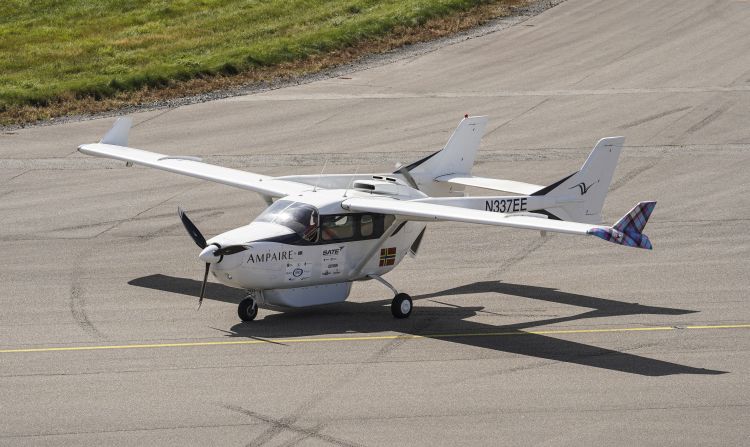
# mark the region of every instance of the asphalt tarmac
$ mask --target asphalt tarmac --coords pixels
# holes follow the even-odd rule
[[[507,29],[349,75],[254,95],[135,114],[130,145],[163,153],[203,156],[209,162],[275,175],[298,173],[385,171],[441,148],[464,113],[491,116],[474,174],[548,184],[578,169],[599,137],[625,134],[626,143],[604,211],[612,223],[640,199],[659,201],[646,231],[656,247],[652,252],[619,247],[589,238],[444,223],[430,226],[417,259],[408,259],[387,278],[415,298],[415,310],[409,320],[395,321],[389,312],[390,292],[374,283],[356,284],[347,304],[281,313],[263,309],[255,323],[240,324],[235,311],[243,292],[212,283],[201,311],[195,310],[203,267],[175,212],[179,203],[207,236],[245,224],[263,209],[263,201],[253,193],[76,153],[77,144],[97,141],[114,121],[110,118],[4,132],[0,137],[0,432],[1,445],[340,445],[344,446],[441,445],[747,445],[750,435],[750,232],[750,3],[743,1],[570,0]]]

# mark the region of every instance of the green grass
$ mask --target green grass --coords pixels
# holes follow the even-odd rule
[[[270,66],[349,46],[365,39],[383,35],[398,26],[417,26],[428,20],[470,8],[488,0],[177,0],[173,1],[139,0],[6,0],[0,10],[0,111],[14,105],[44,106],[57,99],[88,96],[100,98],[146,86],[157,87],[203,75],[234,74],[259,66]]]

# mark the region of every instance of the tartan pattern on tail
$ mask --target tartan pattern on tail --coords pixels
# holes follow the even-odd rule
[[[615,229],[621,232],[627,232],[629,228],[631,228],[638,233],[642,232],[657,202],[641,202],[634,207],[631,211],[617,222],[613,227]]]
[[[602,239],[608,241],[622,245],[647,249],[652,249],[652,245],[648,237],[641,233],[655,207],[656,202],[641,202],[634,207],[631,211],[622,218],[612,228],[602,227],[589,230],[589,233]]]
[[[393,266],[395,264],[396,254],[396,247],[389,248],[382,248],[380,252],[380,256],[379,267],[389,266]]]

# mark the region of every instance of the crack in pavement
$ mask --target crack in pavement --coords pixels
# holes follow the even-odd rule
[[[196,187],[196,185],[192,185],[183,189],[150,207],[149,207],[144,210],[139,212],[134,216],[124,219],[118,221],[113,225],[98,233],[92,238],[97,238],[102,235],[116,228],[123,223],[129,222],[134,220],[146,213],[158,207],[182,194]]]

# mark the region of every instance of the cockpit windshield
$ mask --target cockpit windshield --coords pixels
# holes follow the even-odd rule
[[[279,224],[291,229],[302,238],[309,242],[316,242],[318,237],[319,219],[319,214],[317,209],[312,205],[284,200],[278,200],[271,205],[261,214],[257,217],[255,221],[260,222],[266,222]]]

